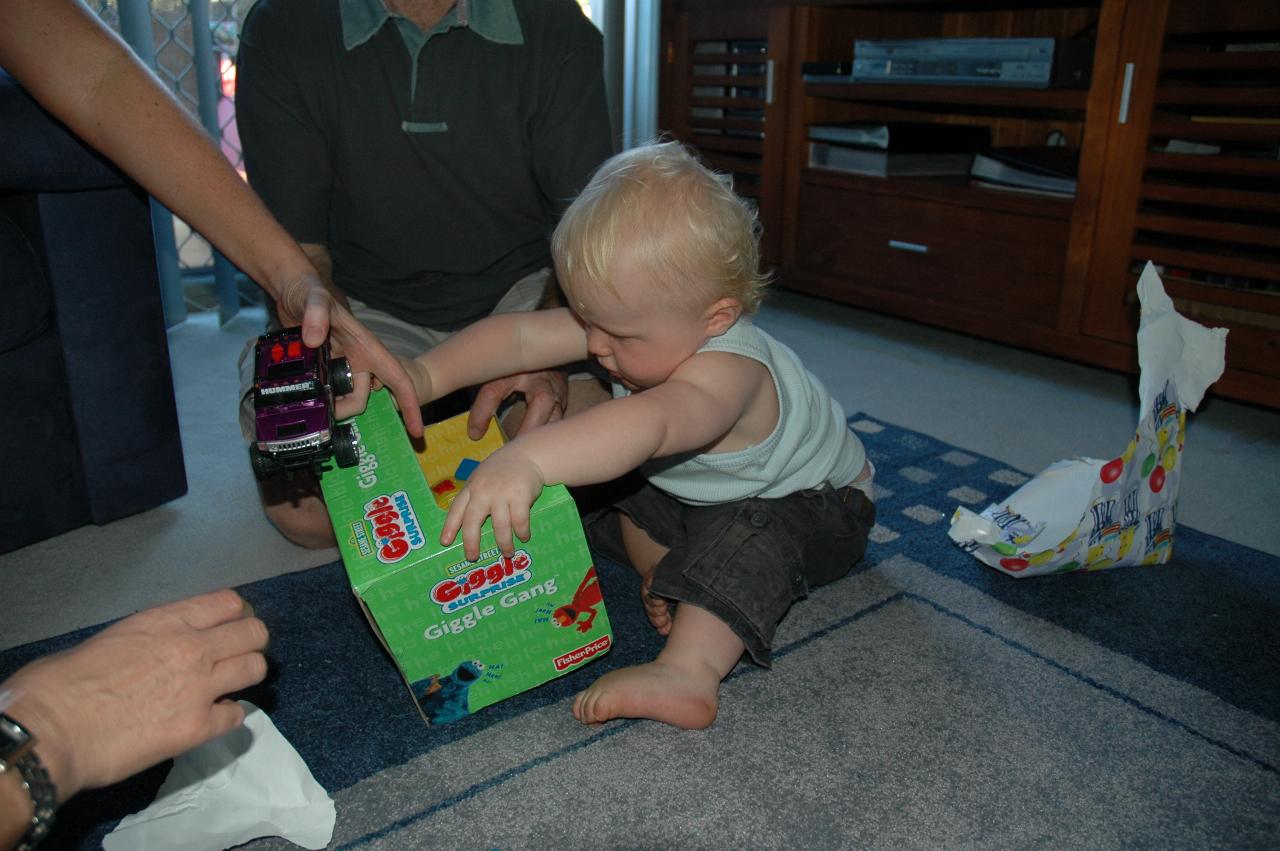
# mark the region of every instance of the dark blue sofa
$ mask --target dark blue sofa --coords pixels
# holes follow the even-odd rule
[[[101,524],[160,505],[187,492],[147,196],[34,103],[9,75],[0,70],[0,400],[0,554],[89,523]]]

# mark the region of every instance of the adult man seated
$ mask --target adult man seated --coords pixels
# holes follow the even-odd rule
[[[612,149],[603,80],[602,37],[570,0],[260,0],[245,21],[239,57],[237,115],[250,182],[359,319],[395,354],[411,359],[474,320],[495,312],[530,310],[556,303],[557,291],[550,279],[549,235],[562,211]],[[267,515],[282,533],[302,546],[332,546],[334,536],[314,477],[270,478],[260,487]],[[572,404],[564,374],[538,373],[510,377],[484,386],[472,406],[472,428],[476,434],[506,396],[521,393],[528,409],[505,425],[523,430],[557,418]],[[251,350],[242,359],[242,426],[251,440]]]

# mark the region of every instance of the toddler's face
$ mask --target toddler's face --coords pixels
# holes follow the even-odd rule
[[[632,391],[638,391],[660,384],[701,347],[708,337],[706,320],[702,312],[683,303],[675,304],[649,282],[649,271],[620,254],[612,265],[612,282],[619,296],[599,288],[574,293],[574,308],[587,333],[588,351],[614,379]]]

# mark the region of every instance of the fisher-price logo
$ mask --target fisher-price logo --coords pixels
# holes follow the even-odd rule
[[[436,584],[430,594],[432,601],[439,605],[444,613],[451,613],[529,581],[532,577],[530,556],[525,550],[517,550],[511,557],[501,556],[497,560],[485,565],[478,564],[459,577],[446,579]]]
[[[413,551],[424,546],[425,540],[415,512],[407,495],[403,490],[390,495],[381,495],[366,503],[363,514],[372,526],[377,557],[384,564],[393,564],[403,559]]]
[[[609,635],[604,635],[591,642],[556,658],[552,660],[556,672],[562,672],[589,659],[598,654],[607,651],[611,645],[611,639]]]

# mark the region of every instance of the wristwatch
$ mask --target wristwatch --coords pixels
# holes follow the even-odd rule
[[[29,828],[16,847],[16,851],[29,851],[37,846],[47,835],[53,823],[56,810],[56,788],[34,750],[38,739],[8,714],[0,713],[0,775],[15,769],[20,773],[20,784],[30,797],[35,808]]]

